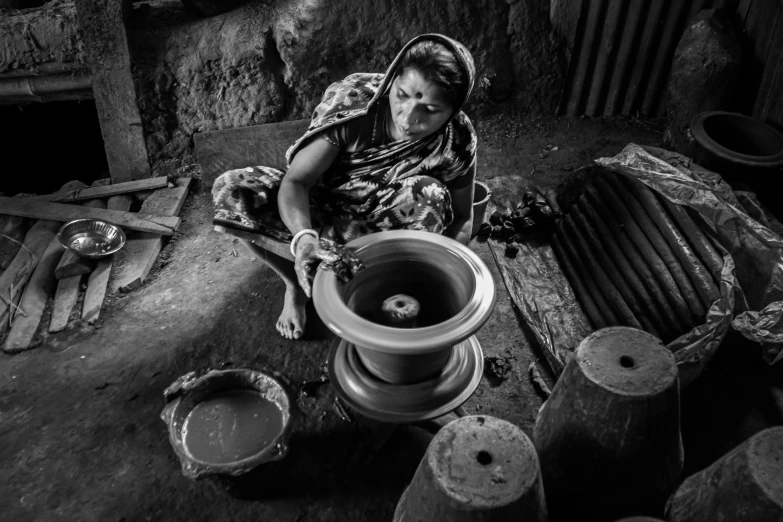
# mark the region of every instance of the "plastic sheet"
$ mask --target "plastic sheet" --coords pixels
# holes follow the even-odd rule
[[[705,323],[670,343],[682,371],[686,367],[698,374],[720,344],[729,325],[753,341],[765,344],[765,357],[770,364],[783,358],[780,345],[783,341],[783,239],[768,228],[747,214],[729,187],[719,176],[690,163],[687,158],[671,152],[629,144],[621,153],[611,158],[599,158],[596,163],[608,169],[637,179],[675,203],[693,209],[703,220],[712,232],[716,243],[721,247],[724,261],[720,284],[720,297],[709,309]]]

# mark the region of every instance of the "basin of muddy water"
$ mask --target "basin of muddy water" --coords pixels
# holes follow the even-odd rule
[[[182,464],[183,473],[190,478],[199,478],[206,475],[242,475],[264,463],[281,459],[287,452],[287,444],[294,426],[294,402],[282,377],[271,373],[245,369],[211,371],[199,377],[192,373],[181,377],[163,393],[168,403],[160,415],[169,428],[170,441]]]

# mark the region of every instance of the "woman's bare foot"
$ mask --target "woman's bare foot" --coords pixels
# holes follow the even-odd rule
[[[283,337],[290,339],[298,339],[303,335],[306,322],[306,313],[305,309],[307,301],[307,297],[301,287],[297,284],[286,284],[286,289],[283,310],[276,324],[277,329]]]

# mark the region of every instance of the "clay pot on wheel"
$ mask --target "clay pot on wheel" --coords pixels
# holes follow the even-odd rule
[[[337,390],[347,402],[370,416],[382,410],[388,413],[374,417],[383,420],[403,420],[395,415],[395,410],[407,420],[421,420],[458,398],[467,388],[472,393],[480,378],[483,361],[480,348],[473,335],[487,320],[494,306],[495,296],[494,282],[486,265],[468,248],[453,240],[433,233],[406,230],[382,232],[365,236],[349,243],[366,267],[347,284],[340,283],[332,272],[319,269],[313,285],[313,300],[317,312],[328,328],[340,337],[333,350],[330,370],[337,373]],[[415,328],[393,327],[383,314],[384,300],[399,294],[411,296],[420,304]],[[446,387],[454,397],[434,397]],[[406,395],[413,401],[407,406],[403,405]],[[428,398],[435,402],[413,405]],[[437,379],[452,379],[438,383]]]

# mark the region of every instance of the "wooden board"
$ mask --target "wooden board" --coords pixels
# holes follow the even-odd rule
[[[50,242],[35,269],[20,302],[20,307],[26,314],[17,313],[3,348],[4,352],[13,353],[25,350],[29,348],[39,324],[48,298],[54,288],[55,281],[54,274],[54,269],[65,249],[55,236]]]
[[[228,170],[251,166],[267,166],[282,169],[286,168],[285,154],[288,148],[305,133],[310,123],[308,119],[297,120],[193,134],[194,145],[198,162],[201,167],[202,183],[205,187],[211,187],[216,177]]]
[[[99,260],[94,271],[90,274],[82,308],[82,320],[90,324],[95,323],[99,317],[100,311],[103,303],[110,278],[112,266],[114,261],[114,256]],[[113,210],[126,211],[130,208],[132,201],[131,195],[120,195],[109,198],[107,202],[107,208]]]
[[[58,203],[37,201],[24,198],[19,199],[0,197],[0,213],[4,214],[65,222],[76,219],[92,218],[112,223],[125,229],[162,235],[172,235],[179,225],[180,220],[177,216],[163,215],[152,215],[144,213],[138,213],[124,212]]]
[[[59,332],[66,328],[70,314],[78,299],[82,275],[71,277],[58,280],[50,322],[48,330],[51,333]]]
[[[158,235],[139,233],[128,237],[124,250],[125,262],[116,268],[115,277],[111,279],[109,291],[113,293],[120,291],[127,292],[139,287],[147,276],[163,246],[163,238]],[[176,215],[180,210],[187,196],[191,178],[179,178],[176,183],[176,187],[169,189],[159,189],[143,203],[141,210],[145,212],[152,210],[161,215]]]
[[[566,279],[550,246],[533,241],[519,244],[520,249],[515,259],[505,256],[505,244],[490,238],[489,246],[512,300],[537,339],[549,365],[557,375],[561,372],[571,355],[583,338],[593,331],[588,319],[580,307],[571,287]],[[540,328],[535,325],[545,325]]]
[[[39,201],[60,202],[79,202],[99,198],[103,198],[145,190],[152,190],[166,187],[168,183],[166,176],[158,177],[114,184],[96,187],[89,187],[82,189],[63,193],[61,192],[50,194],[35,196],[28,198]]]
[[[25,237],[24,244],[25,248],[20,248],[12,262],[0,277],[0,295],[7,300],[12,286],[18,292],[25,286],[47,248],[51,242],[60,226],[60,223],[51,221],[39,221],[30,228]],[[0,334],[4,332],[8,325],[9,310],[5,301],[0,299]]]

